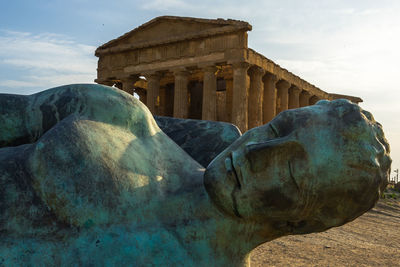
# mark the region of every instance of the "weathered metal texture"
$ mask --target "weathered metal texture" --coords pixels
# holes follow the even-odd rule
[[[375,121],[370,113],[344,99],[332,101],[322,100],[315,105],[304,108],[285,111],[267,124],[249,131],[218,156],[208,167],[205,176],[205,184],[209,194],[221,211],[246,221],[251,221],[255,223],[268,222],[274,230],[266,234],[276,231],[287,234],[301,234],[325,230],[331,227],[344,224],[372,208],[386,186],[390,171],[391,160],[389,156],[389,146],[385,138],[380,124]]]
[[[30,96],[0,95],[0,265],[11,266],[197,266],[247,266],[249,252],[258,245],[287,234],[300,234],[326,230],[352,220],[373,206],[386,183],[390,167],[389,146],[383,135],[381,126],[374,121],[371,114],[345,100],[321,101],[313,106],[283,112],[268,124],[248,131],[217,156],[206,170],[160,130],[147,108],[133,97],[122,91],[101,85],[72,85],[55,88]]]
[[[162,131],[166,134],[195,160],[205,167],[221,152],[241,136],[239,129],[235,126],[229,123],[201,120],[185,119],[181,119],[169,117],[154,116],[155,120]]]

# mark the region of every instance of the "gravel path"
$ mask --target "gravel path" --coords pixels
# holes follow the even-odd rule
[[[353,221],[341,227],[334,228],[324,232],[299,236],[287,236],[262,245],[255,249],[251,255],[251,266],[352,266],[400,266],[400,201],[384,199],[380,201],[375,208]]]

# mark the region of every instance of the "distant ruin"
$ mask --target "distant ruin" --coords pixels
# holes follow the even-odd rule
[[[97,48],[95,55],[99,57],[96,83],[115,86],[131,94],[136,93],[154,115],[230,122],[238,126],[242,132],[268,122],[282,111],[314,104],[319,100],[345,98],[357,103],[362,102],[361,98],[350,96],[327,93],[276,64],[267,58],[248,47],[247,32],[253,28],[248,22],[228,19],[207,19],[167,16],[155,18],[133,30]]]

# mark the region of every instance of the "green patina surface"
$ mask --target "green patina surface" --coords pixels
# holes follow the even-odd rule
[[[390,171],[389,145],[384,137],[381,126],[375,122],[371,114],[345,100],[321,101],[316,105],[300,109],[283,112],[268,124],[251,130],[240,137],[230,126],[224,126],[217,131],[208,123],[194,122],[197,128],[221,134],[219,138],[196,138],[196,131],[188,132],[185,149],[196,151],[198,157],[206,163],[214,151],[201,150],[201,142],[224,140],[233,143],[215,157],[206,170],[161,130],[145,106],[133,97],[117,89],[99,85],[67,85],[28,96],[0,95],[0,265],[11,266],[150,266],[247,266],[249,252],[260,244],[287,234],[301,234],[320,231],[344,224],[372,208],[385,185]],[[220,149],[220,146],[205,144],[207,148]],[[203,141],[190,143],[190,138]]]

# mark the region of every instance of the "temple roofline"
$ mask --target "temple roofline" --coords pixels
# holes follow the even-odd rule
[[[95,52],[95,55],[98,56],[105,53],[114,53],[141,48],[176,42],[198,38],[202,38],[213,35],[225,34],[227,33],[239,31],[252,31],[252,26],[247,22],[238,20],[217,18],[219,19],[208,19],[187,17],[171,16],[161,16],[153,19],[124,34],[119,37],[108,42],[98,47]],[[204,30],[193,34],[186,34],[186,35],[163,39],[151,42],[141,42],[120,47],[118,47],[114,51],[112,45],[124,39],[129,38],[133,34],[153,24],[163,20],[188,21],[193,22],[213,24],[220,25],[224,25],[220,28],[217,28]]]
[[[359,97],[347,95],[341,94],[329,93],[330,97],[331,95],[331,100],[340,99],[347,99],[353,102],[358,104],[359,103],[363,102],[363,99]]]

